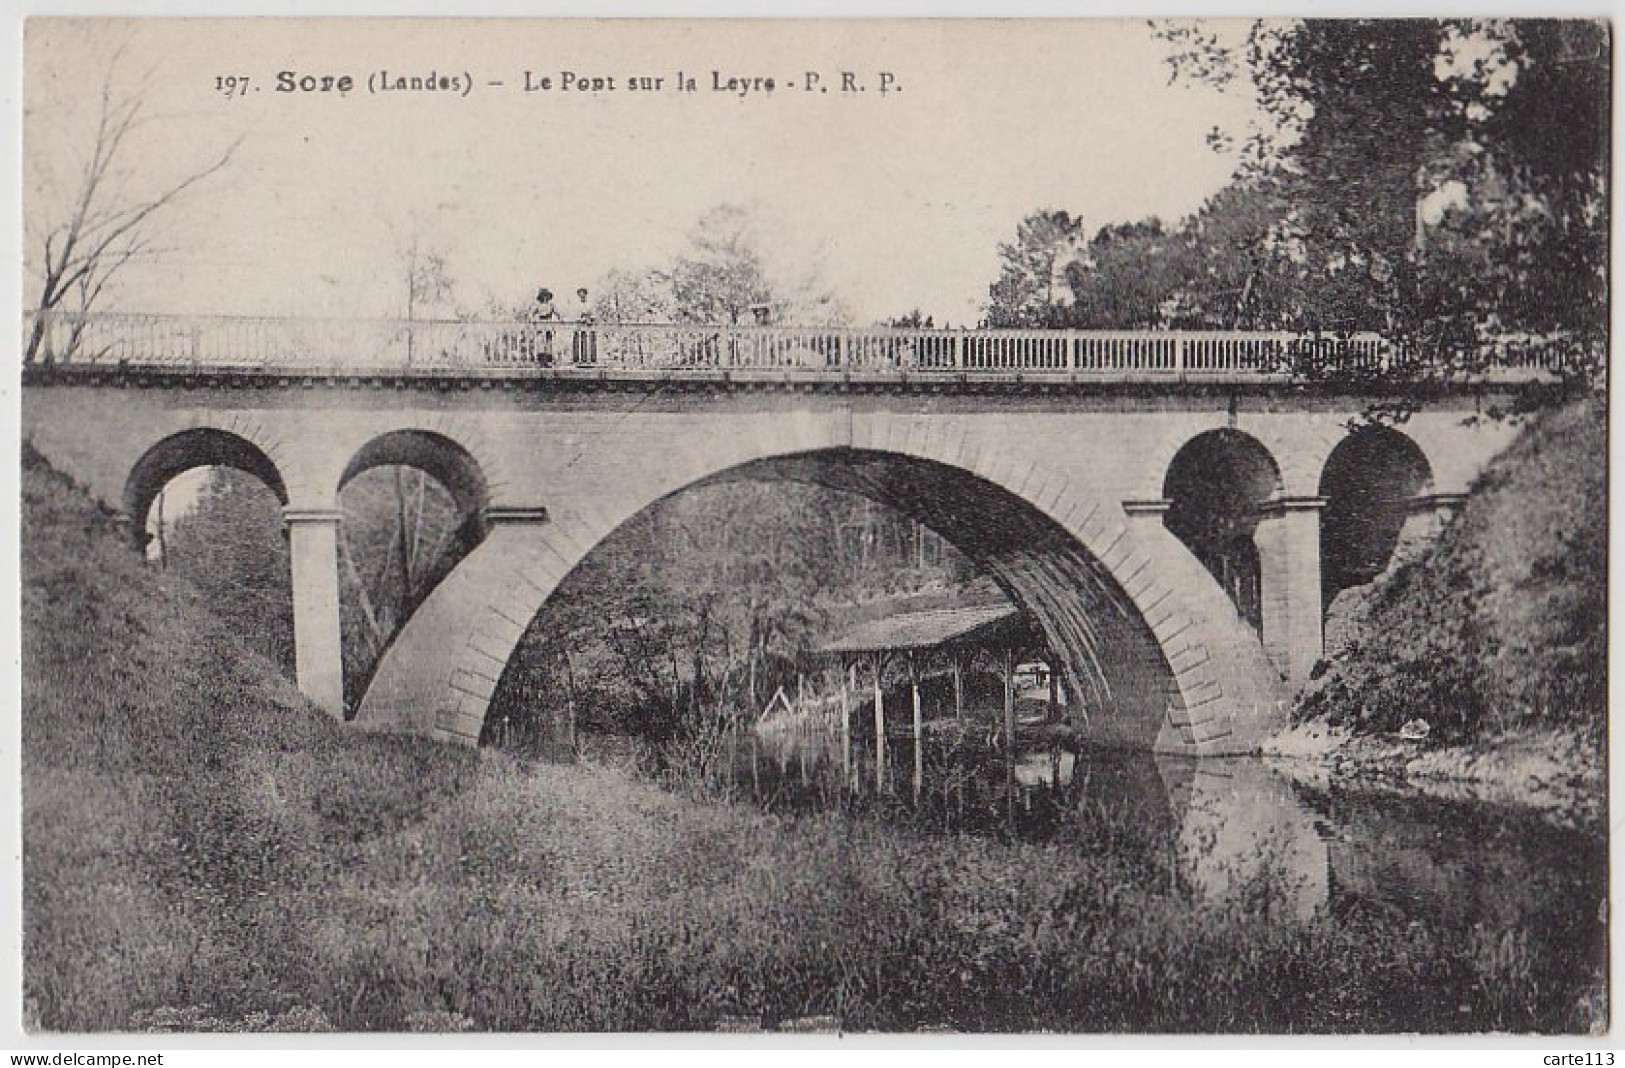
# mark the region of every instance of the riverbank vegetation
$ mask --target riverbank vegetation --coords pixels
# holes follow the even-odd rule
[[[1414,719],[1428,723],[1430,742],[1477,745],[1538,731],[1573,738],[1592,763],[1598,782],[1607,723],[1607,537],[1606,404],[1589,397],[1531,417],[1511,447],[1487,466],[1457,516],[1431,549],[1377,580],[1361,601],[1343,648],[1334,652],[1298,703],[1296,716],[1363,734],[1392,734]]]
[[[309,707],[261,654],[245,646],[190,584],[143,561],[120,543],[111,519],[34,456],[23,471],[23,711],[25,990],[30,1018],[50,1031],[219,1026],[366,1029],[710,1029],[740,1017],[766,1024],[829,1015],[849,1029],[1052,1029],[1069,1031],[1590,1030],[1604,1018],[1603,960],[1554,960],[1518,935],[1410,923],[1353,905],[1336,921],[1281,922],[1282,888],[1263,881],[1225,904],[1201,905],[1163,848],[1135,843],[1134,827],[1103,825],[1098,846],[1079,856],[1030,844],[921,834],[833,814],[788,818],[736,806],[698,803],[609,767],[533,767],[503,754],[343,730]]]

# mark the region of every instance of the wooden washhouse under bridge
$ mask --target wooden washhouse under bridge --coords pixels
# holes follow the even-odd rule
[[[1020,609],[1003,600],[993,603],[900,612],[852,624],[814,650],[817,656],[839,668],[838,713],[847,773],[850,778],[853,714],[864,702],[859,683],[866,677],[870,689],[876,749],[876,789],[886,791],[888,733],[913,741],[913,791],[919,794],[924,772],[925,704],[921,685],[930,674],[946,670],[952,680],[954,720],[963,724],[967,708],[967,676],[978,663],[992,667],[1002,683],[1002,720],[996,739],[1013,753],[1016,739],[1018,690],[1037,688],[1043,692],[1044,722],[1056,722],[1065,703],[1053,657],[1037,624]],[[907,680],[912,715],[908,732],[888,732],[886,720],[886,673],[900,666]]]

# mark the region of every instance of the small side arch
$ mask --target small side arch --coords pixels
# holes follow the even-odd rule
[[[220,466],[241,470],[256,477],[272,491],[283,506],[288,505],[289,497],[283,477],[276,465],[260,447],[235,433],[211,427],[198,427],[173,434],[157,442],[138,459],[128,475],[123,496],[123,510],[129,520],[133,542],[140,549],[146,542],[146,518],[157,495],[176,476],[197,467]]]
[[[407,599],[376,655],[356,663],[347,653],[344,680],[347,706],[353,707],[370,684],[372,674],[398,636],[399,630],[429,595],[488,534],[487,512],[492,493],[483,468],[470,450],[446,434],[424,428],[402,428],[379,433],[356,450],[340,474],[335,489],[335,498],[355,479],[372,470],[383,467],[411,467],[431,477],[450,495],[455,513],[454,528],[424,572],[414,574]],[[341,536],[349,538],[348,528]]]
[[[1203,431],[1190,439],[1173,456],[1164,479],[1161,496],[1169,503],[1163,520],[1169,531],[1188,547],[1227,592],[1240,616],[1257,632],[1263,627],[1261,560],[1254,538],[1263,504],[1283,492],[1282,470],[1268,448],[1254,436],[1230,427]]]
[[[438,481],[451,494],[460,515],[466,518],[480,514],[490,501],[489,484],[480,464],[471,452],[458,442],[436,431],[412,428],[388,431],[369,440],[355,452],[341,473],[335,491],[339,491],[354,478],[373,468],[384,466],[409,466],[423,471]]]
[[[1321,519],[1321,539],[1323,602],[1328,607],[1341,590],[1371,582],[1390,565],[1417,498],[1432,492],[1433,472],[1426,455],[1410,437],[1390,427],[1373,424],[1354,429],[1333,448],[1322,469],[1317,492],[1327,501]]]

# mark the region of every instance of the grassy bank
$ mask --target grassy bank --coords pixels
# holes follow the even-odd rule
[[[1035,845],[922,835],[834,815],[790,819],[687,800],[607,767],[526,767],[498,754],[348,732],[310,709],[268,663],[229,634],[195,592],[152,569],[119,543],[110,521],[59,476],[32,460],[23,471],[23,717],[25,989],[30,1017],[47,1030],[107,1030],[133,1026],[544,1030],[709,1029],[735,1016],[774,1021],[829,1013],[851,1029],[1051,1029],[1072,1031],[1589,1030],[1606,1014],[1601,961],[1547,960],[1526,939],[1410,924],[1355,911],[1301,928],[1280,918],[1282,888],[1258,883],[1228,906],[1199,907],[1168,856],[1133,842],[1134,827],[1106,827],[1083,856]]]
[[[1435,768],[1436,778],[1495,776],[1485,753],[1548,746],[1600,788],[1602,752],[1607,723],[1607,408],[1600,398],[1588,398],[1531,417],[1508,450],[1487,466],[1458,515],[1433,548],[1372,585],[1355,614],[1345,648],[1335,651],[1300,698],[1295,717],[1365,736],[1391,735],[1408,721],[1421,718],[1431,728],[1427,747],[1461,747],[1457,769]],[[1394,762],[1374,753],[1373,767]],[[1508,766],[1514,779],[1525,773]]]

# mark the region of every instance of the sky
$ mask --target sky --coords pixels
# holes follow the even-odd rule
[[[817,272],[861,324],[916,309],[957,326],[974,324],[998,270],[997,247],[1032,209],[1066,208],[1093,226],[1148,216],[1182,218],[1230,179],[1236,159],[1213,152],[1205,137],[1215,125],[1238,131],[1253,113],[1245,92],[1170,84],[1164,49],[1142,21],[685,23],[486,21],[30,21],[25,31],[24,251],[32,255],[75,191],[92,143],[102,75],[112,65],[116,93],[140,92],[147,121],[130,136],[116,187],[137,192],[159,189],[241,140],[229,165],[164,214],[156,232],[161,254],[126,268],[106,307],[138,312],[375,317],[404,314],[406,249],[414,244],[444,254],[458,307],[519,306],[542,284],[561,292],[594,285],[610,269],[640,270],[669,261],[703,213],[723,203],[745,207],[758,222],[770,269],[787,276]],[[468,91],[368,93],[368,80],[382,75],[467,80]],[[281,73],[353,78],[351,92],[278,92]],[[615,79],[613,90],[561,89],[564,72]],[[713,82],[770,76],[773,92],[717,90]],[[663,79],[654,92],[632,90],[632,75]],[[220,78],[247,78],[247,93],[227,95]],[[842,92],[841,71],[851,71],[863,92]],[[677,71],[696,81],[694,93],[675,89]]]

